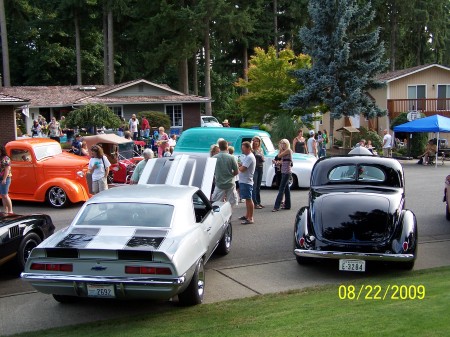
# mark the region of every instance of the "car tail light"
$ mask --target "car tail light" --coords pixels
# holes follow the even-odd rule
[[[403,251],[407,251],[409,247],[409,245],[407,241],[404,241],[402,245]]]
[[[299,239],[299,243],[300,247],[304,247],[305,243],[305,239],[306,238],[302,237]]]
[[[71,264],[58,264],[38,263],[32,263],[31,267],[29,268],[32,270],[40,270],[53,271],[72,272],[73,270],[73,265]]]
[[[138,274],[165,275],[172,275],[170,268],[164,267],[156,267],[136,266],[125,266],[125,273],[128,274]]]

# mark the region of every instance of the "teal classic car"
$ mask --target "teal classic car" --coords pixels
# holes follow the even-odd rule
[[[223,138],[228,141],[229,145],[234,147],[236,156],[241,156],[241,144],[245,141],[251,141],[254,136],[259,136],[262,140],[262,146],[266,159],[264,167],[262,182],[262,186],[272,187],[276,182],[275,176],[276,172],[272,162],[278,152],[272,143],[270,134],[262,130],[241,128],[216,128],[210,127],[208,128],[192,128],[184,131],[177,142],[176,146],[174,150],[174,155],[183,154],[194,154],[208,156],[211,144],[216,144],[219,138]],[[312,168],[317,159],[313,156],[303,154],[293,153],[293,165],[292,169],[293,181],[293,187],[309,188]]]

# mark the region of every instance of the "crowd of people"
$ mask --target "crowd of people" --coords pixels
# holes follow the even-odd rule
[[[326,130],[315,132],[314,130],[310,130],[308,134],[309,136],[307,140],[304,137],[303,131],[304,130],[300,129],[297,136],[293,140],[293,150],[295,153],[299,153],[312,155],[318,158],[326,156],[326,150],[328,142],[328,134]]]

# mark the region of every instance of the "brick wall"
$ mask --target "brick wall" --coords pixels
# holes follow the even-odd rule
[[[16,124],[14,110],[14,106],[10,105],[0,105],[0,144],[4,145],[8,142],[16,139]]]
[[[195,127],[199,127],[201,125],[200,118],[200,106],[199,102],[194,104],[183,104],[183,129],[185,130],[189,128]]]

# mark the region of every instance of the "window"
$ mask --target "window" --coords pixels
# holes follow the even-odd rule
[[[424,111],[425,109],[426,89],[425,85],[414,85],[412,86],[408,86],[409,111]]]
[[[121,226],[144,227],[170,227],[171,225],[174,206],[165,204],[143,203],[137,203],[117,202],[115,203],[105,203],[91,204],[87,205],[78,219],[75,225],[92,226]]]
[[[54,156],[58,155],[62,153],[61,145],[57,143],[58,144],[49,144],[39,145],[34,147],[35,156],[38,161],[45,158]]]
[[[12,149],[11,152],[11,160],[14,161],[24,161],[31,162],[32,158],[30,153],[28,150],[16,149]]]
[[[450,85],[438,85],[437,88],[438,93],[437,96],[438,99],[437,104],[437,110],[450,110]]]
[[[183,125],[183,120],[182,105],[166,105],[165,108],[166,111],[166,115],[170,117],[172,127],[182,127]]]
[[[122,117],[123,115],[123,107],[121,106],[109,106],[109,107],[117,116]]]
[[[347,182],[351,181],[370,182],[384,182],[386,179],[385,173],[379,168],[374,166],[362,165],[346,165],[344,166],[339,166],[331,170],[329,174],[329,180],[335,182]]]

